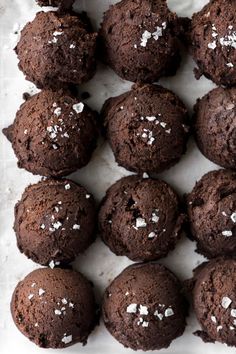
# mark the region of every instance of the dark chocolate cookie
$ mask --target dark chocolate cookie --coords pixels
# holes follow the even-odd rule
[[[191,50],[194,58],[199,68],[196,72],[196,77],[198,78],[203,74],[218,85],[233,86],[236,84],[236,2],[231,0],[212,0],[199,12],[194,14],[192,18],[191,39]]]
[[[219,165],[226,168],[236,169],[236,88],[216,88],[210,92],[198,101],[194,108],[195,113],[194,116],[194,131],[197,144],[202,153],[210,160]]]
[[[17,113],[13,125],[3,130],[4,133],[11,142],[15,153],[18,159],[18,166],[36,174],[55,177],[64,176],[84,166],[88,163],[95,148],[98,132],[96,121],[96,113],[76,98],[61,90],[56,92],[49,90],[44,90],[30,98],[21,106]]]
[[[63,348],[79,342],[86,344],[88,336],[95,326],[97,322],[96,313],[96,307],[92,287],[89,281],[81,274],[72,270],[54,269],[43,268],[35,270],[29,274],[17,285],[12,297],[11,306],[12,317],[16,325],[21,332],[32,341],[39,346],[45,348]]]
[[[236,173],[229,170],[221,170],[217,171],[212,171],[204,175],[196,184],[192,192],[187,197],[187,204],[191,230],[193,236],[197,243],[197,250],[205,256],[211,258],[222,255],[234,255],[236,251]]]
[[[169,10],[165,0],[122,0],[109,8],[104,15],[103,23],[101,24],[100,35],[101,57],[115,72],[123,78],[135,82],[146,82],[151,83],[156,81],[162,76],[174,75],[180,63],[179,46],[177,35],[180,30],[180,25],[177,16]]]
[[[186,107],[178,97],[172,92],[160,86],[147,84],[139,85],[132,86],[132,90],[119,96],[108,99],[103,106],[102,115],[104,120],[105,132],[115,156],[116,161],[122,166],[129,170],[136,172],[155,172],[157,173],[169,168],[177,163],[186,151],[186,147],[188,135],[187,133],[188,129],[186,125],[188,121],[188,115]]]
[[[19,68],[25,75],[27,80],[31,81],[36,84],[39,88],[48,87],[58,88],[66,84],[80,84],[88,80],[94,75],[96,67],[95,55],[97,34],[92,32],[89,24],[85,21],[83,17],[77,14],[64,14],[53,11],[47,12],[39,12],[33,21],[26,24],[22,31],[20,40],[16,47],[16,52],[19,59]]]
[[[60,180],[48,179],[27,187],[23,194],[21,200],[15,205],[15,216],[14,229],[16,233],[18,247],[27,257],[40,264],[53,266],[69,263],[75,259],[77,255],[85,251],[95,239],[95,230],[96,218],[95,203],[93,197],[81,186],[70,180]]]
[[[193,291],[193,297],[195,313],[202,327],[202,331],[195,332],[195,334],[201,337],[206,342],[213,342],[217,341],[232,346],[236,346],[236,338],[235,334],[236,328],[236,261],[232,259],[214,259],[196,269],[194,278],[195,284]]]
[[[183,231],[183,224],[185,217],[181,212],[179,198],[173,189],[164,181],[151,179],[145,179],[135,176],[130,176],[121,179],[109,188],[103,201],[102,202],[99,214],[99,222],[101,234],[104,241],[113,252],[118,255],[124,255],[135,261],[140,260],[145,261],[158,259],[166,256],[169,251],[173,249],[181,236]]]
[[[185,318],[187,311],[187,304],[181,292],[181,285],[175,275],[162,265],[152,263],[147,264],[142,264],[132,265],[127,268],[119,275],[113,281],[107,289],[104,296],[103,305],[103,318],[108,331],[121,343],[126,347],[136,350],[140,349],[145,351],[152,350],[156,350],[169,347],[172,341],[183,334],[186,325]]]

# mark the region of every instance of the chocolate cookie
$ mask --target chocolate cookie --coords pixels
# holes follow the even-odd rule
[[[125,93],[119,96],[108,99],[103,106],[102,115],[104,119],[105,132],[115,156],[117,163],[129,170],[137,172],[160,172],[176,164],[185,152],[188,134],[186,124],[188,120],[187,109],[178,97],[172,92],[160,86],[159,85],[134,85],[131,91]]]
[[[160,180],[149,179],[145,179],[135,176],[130,176],[121,179],[109,188],[102,202],[99,214],[99,222],[101,234],[104,241],[113,252],[118,255],[124,255],[135,261],[140,260],[145,261],[158,259],[166,256],[169,251],[173,249],[181,236],[183,231],[183,223],[186,217],[181,213],[179,200],[177,195],[173,189],[166,183]]]
[[[236,1],[226,0],[212,0],[199,12],[194,14],[192,18],[191,39],[191,50],[194,58],[199,68],[196,72],[196,77],[198,78],[203,74],[218,85],[232,86],[236,84],[236,5]]]
[[[115,72],[123,78],[135,82],[147,82],[151,83],[156,81],[162,76],[167,76],[175,74],[180,62],[179,47],[177,35],[181,27],[178,21],[176,14],[171,12],[168,8],[165,0],[123,0],[114,5],[111,5],[104,15],[100,30],[100,37],[101,57]]]
[[[108,331],[121,343],[126,347],[136,350],[156,350],[168,347],[174,339],[182,335],[186,326],[185,318],[187,311],[187,305],[181,293],[181,285],[175,275],[162,265],[152,263],[147,264],[142,264],[132,265],[127,268],[110,284],[105,293],[103,303],[103,318]]]
[[[18,247],[27,257],[40,264],[53,266],[62,264],[69,263],[75,259],[77,255],[85,251],[95,239],[95,230],[96,218],[95,203],[93,197],[81,186],[70,180],[58,180],[48,179],[27,187],[23,194],[21,200],[15,205],[15,216],[14,229],[16,233]]]
[[[233,259],[215,259],[196,269],[194,278],[195,282],[193,293],[194,310],[203,330],[195,332],[195,334],[201,337],[206,342],[213,342],[217,341],[232,346],[236,346],[236,338],[235,334],[236,328],[236,261]]]
[[[187,197],[187,204],[191,230],[193,236],[197,243],[197,250],[206,257],[210,258],[222,255],[234,255],[236,251],[236,173],[229,170],[220,170],[218,171],[212,171],[204,175],[199,182],[197,182],[192,192]]]
[[[227,168],[236,169],[236,88],[230,88],[226,89],[222,88],[216,88],[199,100],[197,102],[194,109],[195,112],[194,117],[194,128],[197,145],[201,151],[208,159],[221,166]]]
[[[13,319],[18,329],[29,339],[39,346],[45,348],[63,348],[79,342],[86,344],[88,336],[95,326],[97,322],[96,313],[96,306],[92,287],[89,281],[81,274],[71,270],[42,268],[34,271],[27,275],[16,287],[11,300],[11,310]]]
[[[67,175],[84,166],[88,163],[95,148],[97,136],[96,113],[77,99],[62,90],[56,92],[48,90],[44,90],[30,98],[21,106],[12,125],[3,131],[11,142],[15,153],[18,159],[18,166],[27,170],[35,174],[58,177]]]
[[[25,75],[27,80],[31,81],[36,84],[39,88],[46,87],[60,87],[65,84],[80,84],[89,80],[94,75],[96,67],[95,56],[97,34],[92,32],[89,24],[85,21],[83,17],[77,14],[63,14],[53,11],[47,12],[39,12],[33,21],[26,24],[22,31],[20,40],[16,47],[16,51],[19,61],[19,68]]]

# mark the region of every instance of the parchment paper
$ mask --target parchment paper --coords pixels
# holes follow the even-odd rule
[[[28,259],[18,251],[14,233],[12,229],[14,206],[28,184],[38,181],[40,177],[33,176],[24,170],[17,168],[16,159],[10,144],[4,136],[0,133],[0,229],[0,354],[35,354],[41,353],[45,351],[37,347],[21,334],[16,328],[11,318],[9,305],[12,292],[18,281],[38,266]],[[22,94],[27,91],[31,93],[36,92],[34,85],[24,79],[23,74],[17,69],[17,59],[12,49],[17,42],[19,29],[28,21],[33,19],[36,12],[40,10],[33,0],[0,0],[0,129],[7,126],[13,121],[16,112],[22,102]],[[74,263],[74,267],[89,277],[94,283],[98,299],[110,281],[125,267],[131,263],[127,258],[116,256],[98,239],[90,249]],[[97,201],[101,199],[108,187],[119,178],[129,173],[122,168],[118,167],[114,160],[113,155],[106,142],[101,140],[91,162],[86,167],[70,176],[74,180],[79,182],[88,188],[95,196]],[[159,176],[170,183],[181,193],[185,193],[191,190],[196,180],[208,171],[218,167],[204,158],[191,139],[187,153],[175,167]],[[204,77],[199,81],[195,80],[193,73],[194,64],[191,58],[185,54],[180,69],[175,77],[160,80],[161,84],[173,90],[184,100],[190,111],[197,98],[202,96],[215,86]],[[95,77],[80,89],[90,92],[91,98],[86,102],[94,109],[99,110],[106,98],[120,94],[130,88],[131,84],[122,80],[106,67],[99,65],[98,71]],[[169,348],[159,352],[169,354],[234,354],[236,350],[220,344],[205,344],[198,338],[192,335],[193,331],[200,328],[192,312],[191,312],[185,334],[173,342]],[[87,346],[83,347],[78,344],[59,352],[65,354],[79,353],[90,354],[116,354],[133,353],[133,351],[122,347],[119,343],[114,340],[101,323],[89,338]],[[162,262],[175,272],[182,280],[191,276],[193,268],[205,259],[194,252],[195,245],[186,238],[180,242],[175,250]],[[77,0],[76,5],[79,10],[86,10],[97,28],[101,20],[103,11],[107,9],[109,4],[117,1],[101,0]],[[198,11],[208,0],[168,0],[170,8],[182,16],[191,16],[193,12]],[[48,349],[47,354],[55,353],[55,350]]]

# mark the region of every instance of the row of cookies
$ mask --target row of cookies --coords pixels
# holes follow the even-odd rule
[[[39,87],[55,87],[70,84],[80,84],[88,80],[94,75],[96,68],[96,57],[100,59],[111,67],[119,75],[128,81],[150,83],[157,82],[161,76],[175,75],[180,63],[180,42],[187,44],[193,57],[197,64],[196,77],[199,78],[202,74],[214,81],[217,85],[232,86],[236,85],[236,68],[235,57],[236,35],[234,26],[235,22],[235,5],[232,1],[224,0],[212,0],[200,11],[194,14],[192,19],[180,18],[167,7],[166,0],[155,1],[151,0],[123,0],[109,7],[105,14],[98,33],[94,32],[88,18],[83,14],[76,14],[70,9],[74,1],[38,0],[39,5],[60,5],[59,11],[39,12],[33,21],[28,23],[24,28],[21,34],[21,38],[16,48],[19,60],[19,67],[23,72],[28,80],[32,81]]]

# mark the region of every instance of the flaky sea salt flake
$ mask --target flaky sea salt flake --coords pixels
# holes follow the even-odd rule
[[[217,41],[212,41],[214,42],[208,43],[208,48],[213,50],[217,47],[216,42]]]
[[[73,109],[77,114],[82,113],[84,108],[84,104],[81,102],[79,103],[77,103],[73,105]]]
[[[163,122],[160,122],[160,126],[164,128],[166,128],[167,123]]]
[[[150,32],[146,30],[145,30],[142,35],[141,39],[141,43],[139,44],[143,47],[146,47],[148,41],[152,36],[151,32]]]
[[[60,116],[62,111],[61,107],[57,107],[54,111],[54,113],[58,118]]]
[[[231,316],[235,318],[236,318],[236,309],[231,309]]]
[[[157,215],[157,211],[156,211],[152,213],[151,221],[154,223],[157,223],[159,220],[159,216]]]
[[[54,229],[59,229],[62,225],[63,224],[59,221],[56,222],[52,224]]]
[[[68,337],[65,332],[63,339],[62,337],[62,342],[65,344],[67,344],[71,342],[72,342],[72,335],[68,335]]]
[[[155,232],[151,232],[150,234],[149,232],[148,238],[151,239],[155,238],[156,237],[156,233]]]
[[[152,122],[156,120],[156,117],[154,116],[147,116],[145,117],[147,121],[148,120],[150,122]]]
[[[126,310],[127,313],[136,313],[137,311],[137,304],[133,303],[129,305]]]
[[[57,309],[54,311],[55,315],[61,315],[63,313],[59,310]]]
[[[234,224],[235,222],[236,224],[236,212],[235,212],[233,213],[232,213],[230,217]]]
[[[222,235],[226,237],[231,237],[233,235],[232,231],[228,230],[224,230],[226,231],[222,231]]]
[[[42,296],[45,292],[45,290],[41,288],[40,288],[38,292],[39,296]]]
[[[152,33],[153,38],[156,40],[158,40],[160,36],[161,37],[163,33],[163,28],[158,26],[156,27],[156,31]]]
[[[59,36],[63,34],[63,32],[62,31],[58,32],[60,31],[54,31],[53,36]]]
[[[136,228],[143,228],[147,226],[147,224],[144,218],[139,217],[139,218],[136,219],[136,226],[135,224]]]
[[[165,317],[169,317],[174,315],[174,313],[173,309],[169,307],[169,309],[168,307],[165,311]]]
[[[221,304],[224,309],[228,309],[228,308],[232,302],[232,300],[228,297],[226,296],[222,298]]]
[[[140,305],[139,307],[139,311],[140,315],[148,315],[148,310],[147,306]]]
[[[73,230],[80,230],[80,225],[78,224],[74,224],[73,226]]]
[[[162,321],[164,316],[163,314],[158,312],[158,311],[157,309],[154,313],[154,316],[158,317],[160,321]]]
[[[211,321],[216,324],[217,322],[217,320],[215,316],[211,316]]]
[[[52,270],[55,266],[55,264],[53,260],[49,263],[49,266]]]
[[[150,324],[146,321],[143,321],[142,326],[143,327],[148,327],[149,325]]]

